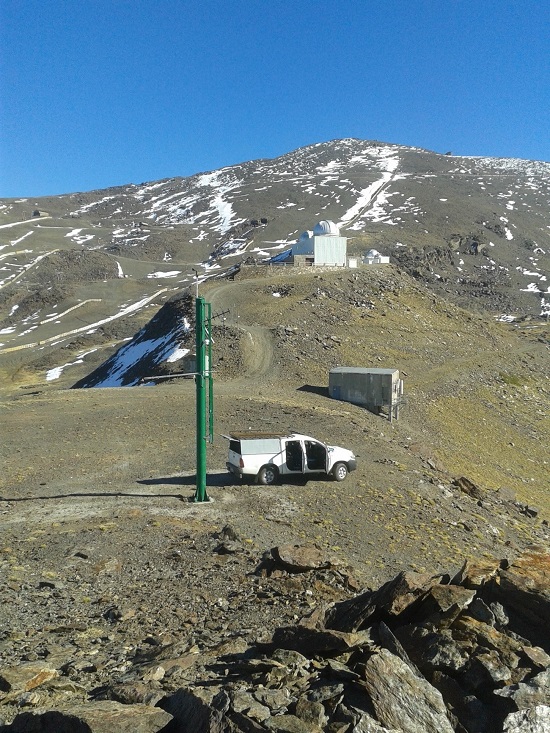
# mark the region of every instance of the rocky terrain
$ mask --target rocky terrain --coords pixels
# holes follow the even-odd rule
[[[384,242],[391,230],[409,236],[407,248],[394,246],[390,265],[355,270],[293,270],[259,263],[244,230],[238,233],[249,244],[235,257],[225,259],[229,231],[194,241],[185,255],[189,280],[165,286],[146,276],[160,268],[150,244],[138,244],[147,211],[170,217],[153,198],[127,213],[137,220],[131,237],[117,235],[123,200],[136,201],[132,188],[60,197],[47,202],[52,218],[33,225],[15,249],[29,249],[34,236],[54,252],[10,280],[0,292],[5,316],[0,350],[3,473],[0,477],[0,731],[398,731],[525,732],[548,730],[549,618],[548,321],[541,314],[542,291],[520,294],[518,232],[545,238],[544,177],[536,165],[514,166],[529,180],[534,201],[527,224],[527,204],[507,231],[483,228],[502,260],[493,267],[484,253],[490,245],[471,224],[439,220],[435,201],[451,195],[432,191],[427,235],[410,223],[377,223],[376,241],[368,229],[391,199],[377,198],[346,220],[359,247]],[[359,468],[342,484],[318,478],[270,487],[236,483],[225,468],[227,441],[220,436],[233,430],[295,430],[354,450]],[[176,375],[191,369],[194,345],[194,267],[200,258],[199,294],[212,304],[215,438],[208,447],[208,502],[195,503],[195,384]],[[328,370],[335,365],[398,367],[405,384],[405,401],[397,421],[328,397]],[[299,162],[318,185],[337,174],[366,175],[366,163],[350,159],[370,152],[372,181],[355,182],[359,192],[386,173],[389,157],[349,145],[307,149],[286,160],[248,164],[246,175],[269,170],[269,189],[290,193],[283,172]],[[426,152],[399,148],[400,165],[416,165],[418,191],[429,192],[434,175],[460,189],[467,174],[450,173],[459,161]],[[191,219],[208,209],[206,196],[171,217],[157,222],[153,240],[184,262],[182,236]],[[506,169],[495,162],[469,161],[477,180],[463,204],[497,204]],[[270,208],[267,192],[250,216],[254,236],[299,207]],[[192,180],[139,186],[140,197],[164,194],[175,204]],[[354,203],[349,189],[340,206],[341,219]],[[91,229],[76,231],[89,214],[98,215]],[[326,186],[302,193],[305,206]],[[9,225],[11,243],[26,233]],[[180,266],[168,261],[160,267],[167,272]]]

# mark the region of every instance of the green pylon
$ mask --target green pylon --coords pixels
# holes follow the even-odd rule
[[[203,298],[196,296],[196,321],[195,325],[196,337],[196,373],[195,377],[196,389],[196,490],[194,498],[195,502],[209,501],[206,489],[206,442],[211,433],[212,414],[210,410],[208,432],[206,422],[206,388],[207,380],[211,387],[210,363],[206,364],[207,346],[209,357],[211,352],[210,323],[210,317],[208,317],[208,337],[206,331],[206,313],[210,314],[210,304],[206,304]]]

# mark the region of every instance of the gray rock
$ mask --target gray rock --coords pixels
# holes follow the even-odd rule
[[[318,547],[313,545],[293,545],[288,544],[274,547],[271,552],[274,560],[290,572],[305,572],[316,569],[330,567],[331,563],[325,552]]]
[[[334,652],[343,652],[367,646],[373,643],[369,631],[350,633],[330,629],[316,630],[301,626],[302,627],[284,627],[276,629],[273,635],[272,644],[278,647],[294,650],[308,656],[323,655]]]
[[[253,695],[256,701],[269,708],[272,715],[275,715],[287,712],[288,706],[293,700],[287,688],[281,689],[276,689],[258,688],[254,690]]]
[[[5,693],[26,692],[38,687],[59,676],[59,672],[46,663],[34,662],[22,664],[17,667],[7,667],[0,669],[0,690]]]
[[[511,563],[508,569],[500,569],[498,582],[493,582],[484,589],[483,598],[486,594],[488,600],[500,602],[505,608],[517,632],[535,644],[539,644],[550,652],[550,638],[548,634],[548,620],[550,616],[550,554],[545,548],[531,547]]]
[[[282,715],[269,718],[264,723],[265,727],[269,730],[275,733],[320,733],[319,727],[313,724],[309,723],[294,715]]]
[[[328,720],[326,715],[324,706],[319,702],[314,702],[303,696],[299,698],[296,704],[295,712],[296,716],[308,723],[316,726],[321,729],[327,724]]]
[[[523,646],[521,652],[528,658],[529,662],[537,668],[546,669],[544,668],[550,667],[550,655],[545,652],[544,650],[539,647],[533,646]]]
[[[475,598],[468,608],[468,615],[469,615],[478,620],[494,627],[496,619],[494,614],[490,607],[480,598]]]
[[[223,713],[213,708],[210,703],[214,695],[214,689],[209,693],[200,688],[186,689],[181,688],[171,695],[164,698],[157,705],[170,714],[178,726],[178,733],[224,733],[225,726]]]
[[[363,714],[359,721],[357,723],[352,729],[350,733],[403,733],[402,729],[388,728],[383,726],[373,718],[367,714]]]
[[[157,733],[172,720],[172,716],[161,709],[144,705],[125,705],[111,701],[104,701],[93,703],[82,703],[76,706],[57,711],[22,713],[17,715],[9,729],[10,733],[114,733]]]
[[[462,677],[467,686],[479,693],[482,689],[499,687],[511,681],[511,671],[502,661],[498,653],[492,649],[474,656]]]
[[[496,602],[491,602],[489,606],[494,616],[496,625],[502,628],[507,626],[509,622],[509,618],[504,607],[500,603]]]
[[[251,693],[247,691],[240,690],[234,692],[231,696],[232,709],[239,713],[243,713],[257,721],[262,722],[269,718],[271,714],[270,709],[256,700]]]
[[[343,631],[350,632],[364,628],[369,620],[375,621],[380,615],[395,617],[400,615],[433,586],[439,584],[439,577],[424,573],[403,572],[376,591],[368,591],[354,598],[335,604],[332,608],[328,609],[325,622],[327,628]]]
[[[344,685],[340,683],[338,684],[330,684],[320,685],[309,690],[307,694],[307,699],[314,702],[323,702],[336,699],[340,700],[344,692]]]
[[[441,693],[424,679],[415,675],[407,664],[383,648],[379,653],[372,656],[365,665],[365,684],[371,698],[378,720],[387,727],[401,729],[410,733],[454,733]]]
[[[311,663],[309,659],[295,650],[287,649],[276,649],[271,655],[271,659],[272,659],[293,671],[300,671],[309,669]]]
[[[512,699],[519,710],[529,708],[538,705],[550,705],[550,668],[541,672],[531,679],[526,681],[494,691],[499,696]]]
[[[547,733],[550,729],[550,707],[545,705],[541,705],[536,707],[509,714],[505,719],[503,729],[504,733]]]

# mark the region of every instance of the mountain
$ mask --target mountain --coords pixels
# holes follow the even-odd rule
[[[307,146],[272,160],[257,160],[193,176],[38,199],[13,199],[0,201],[0,255],[3,274],[0,293],[0,357],[9,373],[28,379],[27,367],[51,380],[74,371],[83,358],[90,365],[101,363],[117,345],[144,327],[158,307],[192,283],[233,271],[243,261],[264,261],[292,245],[299,235],[321,219],[334,220],[348,239],[348,254],[360,256],[373,247],[390,258],[400,269],[461,306],[512,321],[546,316],[550,311],[548,276],[550,269],[550,163],[523,160],[457,156],[378,142],[347,139]]]
[[[390,681],[391,711],[421,710],[424,729],[484,732],[544,724],[548,669],[547,634],[550,500],[548,486],[550,328],[547,318],[548,164],[451,156],[373,142],[348,140],[311,146],[272,161],[257,161],[198,176],[35,200],[2,202],[0,236],[3,282],[0,292],[0,400],[3,464],[0,479],[2,602],[1,730],[113,729],[112,721],[131,730],[209,729],[226,724],[236,730],[400,729],[411,721],[383,714],[376,679]],[[316,477],[268,486],[242,483],[226,471],[228,433],[293,430],[354,451],[358,467],[342,484]],[[208,502],[195,502],[197,429],[194,380],[179,377],[193,371],[195,287],[211,306],[214,439],[207,449]],[[306,230],[324,218],[336,222],[357,257],[373,247],[391,258],[388,264],[350,268],[301,268],[268,264]],[[405,386],[398,420],[328,396],[328,370],[338,365],[396,368]],[[181,718],[167,724],[162,707]]]

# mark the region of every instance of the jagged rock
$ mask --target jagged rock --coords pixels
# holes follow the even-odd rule
[[[453,578],[450,584],[459,585],[469,589],[478,589],[490,580],[497,576],[500,566],[500,562],[496,560],[491,560],[483,561],[479,560],[473,561],[467,560],[464,564],[461,569]]]
[[[0,691],[6,693],[12,693],[32,690],[59,676],[59,672],[48,664],[34,663],[23,664],[17,667],[9,667],[0,669]]]
[[[177,733],[225,733],[224,714],[210,705],[213,695],[213,691],[209,693],[200,688],[188,689],[181,688],[173,694],[166,697],[159,701],[158,706],[171,715],[174,719],[174,727]]]
[[[338,684],[322,684],[310,689],[307,694],[307,699],[313,702],[325,702],[331,700],[335,700],[340,701],[344,692],[344,685],[340,683]]]
[[[87,703],[57,711],[20,713],[11,724],[3,729],[8,733],[85,733],[144,733],[157,733],[172,720],[172,716],[161,709],[144,705],[124,705],[111,701]]]
[[[138,703],[153,706],[166,695],[161,690],[153,689],[147,684],[140,682],[114,685],[111,689],[106,692],[105,699],[111,699],[124,704],[136,704]]]
[[[476,597],[472,602],[468,608],[468,614],[475,619],[492,626],[494,626],[496,621],[495,615],[489,606],[480,598]]]
[[[550,652],[550,636],[548,632],[548,620],[550,616],[550,554],[545,549],[533,547],[523,553],[506,569],[500,570],[497,583],[496,578],[485,591],[487,597],[502,604],[521,635]]]
[[[314,702],[309,700],[305,697],[300,697],[296,704],[295,712],[296,716],[308,723],[322,729],[328,721],[324,707],[321,702]]]
[[[491,709],[475,696],[466,694],[464,690],[455,679],[441,672],[436,671],[432,676],[432,684],[441,692],[448,710],[457,720],[468,733],[486,733],[493,716]]]
[[[522,651],[523,653],[535,667],[544,668],[550,667],[550,656],[539,647],[522,646]]]
[[[330,629],[322,630],[317,630],[304,627],[283,627],[275,630],[272,639],[272,644],[278,647],[295,650],[310,656],[335,652],[342,652],[371,645],[372,639],[369,631],[350,633]]]
[[[393,654],[399,657],[404,662],[409,665],[414,673],[419,675],[420,673],[418,669],[411,659],[398,639],[384,622],[380,622],[378,626],[378,632],[381,644]]]
[[[358,722],[355,724],[350,733],[403,733],[402,729],[388,728],[383,726],[367,714],[363,714]]]
[[[422,626],[405,626],[396,631],[405,649],[419,669],[425,674],[429,674],[436,670],[451,673],[455,673],[464,668],[470,658],[474,645],[456,641],[450,630],[446,629],[439,631],[428,629]]]
[[[255,700],[268,708],[273,716],[286,712],[293,700],[287,688],[279,689],[274,689],[258,688],[252,693]]]
[[[469,496],[474,499],[479,500],[483,499],[484,495],[480,488],[470,480],[466,477],[463,476],[453,480],[452,484],[461,491]]]
[[[233,733],[265,733],[266,729],[264,725],[241,713],[232,710],[230,714],[231,726],[227,728]]]
[[[547,733],[550,729],[550,707],[545,705],[541,705],[533,708],[509,714],[504,722],[503,733]]]
[[[460,634],[460,638],[464,643],[469,642],[473,646],[478,645],[484,649],[492,649],[496,650],[503,661],[507,666],[513,669],[517,667],[525,642],[522,640],[501,632],[490,626],[465,615],[455,621],[453,628],[453,632]]]
[[[428,622],[436,622],[439,626],[443,625],[449,625],[453,622],[463,609],[467,608],[475,596],[475,590],[468,589],[454,585],[433,585],[426,593],[418,603],[414,609],[415,617],[420,618]]]
[[[272,660],[284,665],[291,670],[300,672],[308,669],[311,663],[309,659],[295,650],[285,649],[276,649],[271,655]]]
[[[290,572],[306,572],[311,570],[330,567],[331,563],[327,557],[325,552],[318,547],[313,545],[293,545],[287,544],[272,548],[271,552],[273,559],[284,568]]]
[[[408,665],[383,648],[379,653],[375,654],[365,663],[365,684],[371,698],[378,720],[388,727],[400,728],[408,733],[454,733],[440,692],[424,679],[414,674]]]
[[[231,703],[233,710],[239,713],[243,713],[257,721],[261,722],[270,717],[271,713],[269,708],[256,700],[250,692],[242,690],[236,690],[231,695]]]
[[[360,678],[360,675],[345,664],[333,659],[329,659],[325,668],[324,672],[334,679],[339,679],[345,681],[356,680]]]
[[[269,718],[264,723],[265,727],[269,730],[275,733],[320,733],[321,730],[318,726],[308,722],[294,715],[282,715]]]
[[[378,591],[368,591],[354,598],[336,604],[328,609],[325,624],[327,628],[348,632],[360,630],[370,619],[371,623],[381,618],[395,617],[402,613],[433,586],[439,584],[440,576],[410,572],[401,572],[397,577],[383,585]]]
[[[501,603],[495,602],[491,602],[489,606],[494,616],[496,626],[503,628],[507,626],[509,622],[509,618],[504,608]],[[479,598],[480,602],[483,601]]]
[[[503,688],[499,690],[495,690],[495,694],[504,698],[508,698],[512,699],[519,710],[539,705],[550,705],[550,668],[541,672],[533,678],[517,684]]]
[[[502,663],[501,659],[497,652],[493,650],[489,650],[484,653],[477,654],[472,658],[468,667],[461,678],[465,682],[467,687],[477,692],[487,688],[496,687],[510,682],[511,676],[510,669]]]

